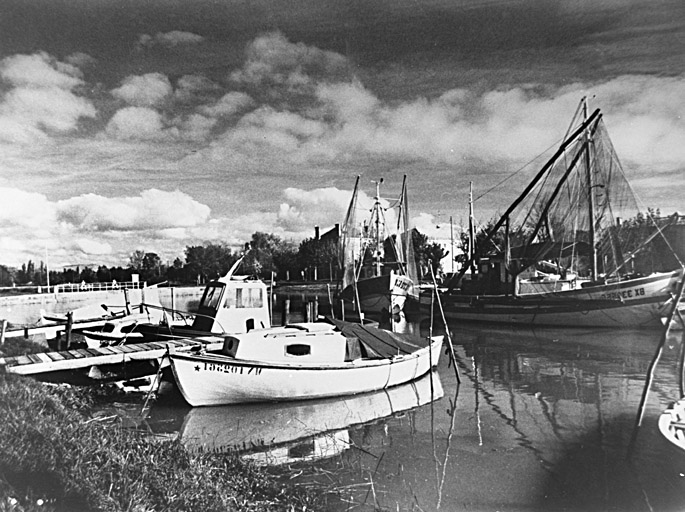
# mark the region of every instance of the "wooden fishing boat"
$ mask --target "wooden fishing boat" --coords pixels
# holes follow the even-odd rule
[[[661,414],[658,421],[658,426],[661,433],[666,439],[681,449],[685,450],[685,398],[674,403]]]
[[[672,298],[683,275],[682,263],[662,234],[671,219],[655,219],[651,212],[642,212],[626,179],[610,140],[599,109],[589,116],[584,98],[565,139],[556,152],[501,217],[478,237],[474,234],[472,213],[470,217],[469,256],[461,271],[447,282],[441,297],[445,315],[449,318],[474,321],[569,326],[629,328],[638,327],[659,327],[672,304]],[[426,307],[433,299],[428,292],[421,300]]]
[[[419,302],[419,285],[408,214],[406,175],[403,182],[400,198],[385,207],[380,194],[380,186],[384,180],[376,181],[376,193],[369,217],[369,208],[359,205],[358,197],[360,177],[356,180],[353,194],[342,229],[340,249],[340,264],[343,271],[340,298],[346,301],[356,303],[362,312],[377,313],[384,311],[395,313],[402,311],[407,300]],[[396,217],[394,229],[386,217],[386,210],[391,210]]]
[[[226,336],[222,350],[195,354],[170,354],[170,362],[175,380],[186,401],[193,406],[296,400],[350,395],[383,389],[409,382],[422,376],[438,364],[443,340],[441,335],[427,341],[412,335],[395,333],[366,325],[332,320],[328,322],[302,323],[267,329],[258,329],[242,334]]]

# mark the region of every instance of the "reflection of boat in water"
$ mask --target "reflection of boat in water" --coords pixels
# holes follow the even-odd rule
[[[190,409],[180,430],[180,440],[190,451],[231,452],[243,453],[250,458],[275,465],[288,461],[321,458],[341,452],[350,446],[346,428],[386,417],[427,404],[442,397],[444,392],[438,373],[434,371],[413,382],[379,391],[338,399],[329,399],[267,404],[252,404]]]

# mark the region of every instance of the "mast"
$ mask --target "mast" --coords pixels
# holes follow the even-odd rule
[[[376,186],[376,194],[374,206],[376,239],[376,248],[374,257],[375,261],[376,276],[381,276],[381,250],[380,219],[380,211],[381,207],[380,200],[380,185],[383,181],[383,177],[379,181],[375,182]]]
[[[591,166],[590,149],[590,145],[592,141],[587,126],[584,132],[585,144],[585,152],[584,150],[586,169],[586,177],[588,185],[589,235],[589,240],[591,251],[591,278],[594,282],[597,278],[597,251],[595,241],[594,199],[593,194],[593,184]],[[583,105],[583,118],[587,122],[588,116],[587,96],[582,99]]]
[[[547,162],[516,200],[512,203],[496,224],[490,229],[486,235],[486,240],[490,240],[504,223],[506,219],[510,214],[523,200],[552,166],[561,155],[565,152],[566,148],[576,140],[578,136],[586,131],[588,126],[592,123],[599,114],[599,109],[596,109],[584,122],[581,126],[570,135],[560,146],[552,157]],[[456,287],[468,268],[472,268],[474,263],[473,257],[470,257],[466,265],[462,268],[458,274],[452,278],[446,283],[448,288],[452,288]]]
[[[468,255],[468,259],[472,274],[476,273],[474,267],[475,259],[475,243],[476,239],[475,232],[475,221],[473,213],[473,193],[472,195],[473,184],[474,183],[470,182],[469,197],[469,234]]]

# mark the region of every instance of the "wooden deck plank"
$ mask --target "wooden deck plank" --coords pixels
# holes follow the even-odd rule
[[[119,353],[120,355],[121,351],[116,347],[103,346],[96,349],[104,353],[108,354]]]
[[[139,348],[134,345],[126,344],[122,344],[124,345],[117,345],[117,348],[120,349],[123,353],[127,353],[134,352],[140,350],[140,348]]]
[[[49,353],[35,353],[37,354],[33,354],[41,361],[39,362],[46,362],[50,363],[54,360],[47,354]]]
[[[177,352],[188,352],[197,344],[190,341],[185,342],[138,344],[115,347],[111,347],[107,350],[95,349],[88,350],[82,349],[76,349],[67,351],[44,353],[4,358],[0,358],[0,365],[5,365],[5,371],[25,375],[34,375],[44,373],[67,370],[86,369],[91,366],[120,365],[129,361],[155,360],[164,357],[168,347]]]

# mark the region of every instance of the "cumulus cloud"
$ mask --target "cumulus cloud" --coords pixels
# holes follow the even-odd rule
[[[280,205],[278,212],[278,223],[285,231],[299,233],[304,231],[311,232],[313,228],[313,220],[324,228],[341,223],[344,217],[353,193],[333,187],[305,190],[293,187],[288,187],[283,191],[284,201]]]
[[[45,52],[40,52],[32,55],[16,55],[7,57],[0,62],[0,76],[11,85],[17,87],[55,87],[70,90],[82,83],[80,69],[70,64],[58,61]]]
[[[45,195],[38,193],[27,192],[14,188],[4,187],[0,187],[0,204],[2,204],[2,208],[0,208],[0,226],[4,229],[27,229],[31,230],[47,226],[52,226],[55,222],[57,217],[54,204],[49,201]]]
[[[205,105],[200,107],[199,111],[205,115],[212,117],[227,117],[235,115],[252,107],[255,103],[253,99],[246,93],[232,91],[224,95],[212,104]]]
[[[85,67],[95,65],[98,60],[85,53],[81,52],[76,52],[64,58],[66,62],[81,69]]]
[[[186,244],[194,242],[199,243],[209,238],[217,239],[221,229],[210,216],[210,208],[181,191],[144,190],[139,196],[109,198],[93,194],[87,194],[58,201],[50,201],[45,195],[8,187],[0,189],[0,243],[3,249],[3,264],[20,265],[30,259],[34,261],[42,260],[48,249],[51,265],[80,264],[99,264],[120,265],[126,262],[133,248],[143,246],[147,250],[172,257],[181,255]]]
[[[168,32],[158,32],[153,36],[146,34],[140,35],[137,42],[137,48],[140,49],[147,47],[157,46],[172,47],[183,44],[197,44],[202,42],[206,39],[199,35],[193,33],[182,31],[172,31]]]
[[[10,87],[0,103],[0,140],[13,143],[47,142],[46,131],[68,132],[77,128],[79,119],[83,117],[95,117],[96,111],[91,101],[75,93],[74,89],[83,84],[80,70],[74,65],[56,60],[44,52],[31,55],[13,55],[0,61],[0,79]]]
[[[159,140],[165,138],[164,125],[161,114],[154,109],[141,107],[126,107],[116,112],[107,125],[106,132],[109,136],[120,139],[129,140],[133,139],[144,140]]]
[[[233,72],[230,77],[233,81],[255,85],[279,85],[291,90],[301,90],[320,80],[338,80],[347,74],[348,70],[347,60],[342,55],[300,43],[291,43],[281,32],[272,32],[259,37],[249,44],[246,50],[246,61],[242,69]]]
[[[216,119],[199,114],[192,114],[177,121],[178,132],[178,136],[182,137],[189,140],[204,140],[209,134],[211,130],[216,124]]]
[[[221,91],[221,87],[206,77],[201,75],[185,75],[177,80],[174,95],[176,99],[182,102],[193,102],[198,101],[198,98],[202,99],[207,95],[216,93]]]
[[[159,105],[172,94],[173,90],[172,86],[168,78],[164,75],[160,73],[149,73],[144,75],[130,76],[124,79],[121,86],[111,91],[113,96],[127,102],[131,105],[141,107],[151,107]]]
[[[161,229],[195,226],[208,220],[210,213],[209,207],[195,200],[186,194],[179,191],[168,192],[155,189],[142,191],[140,197],[129,197],[107,198],[92,193],[57,202],[58,219],[84,229],[96,231],[116,230]]]

